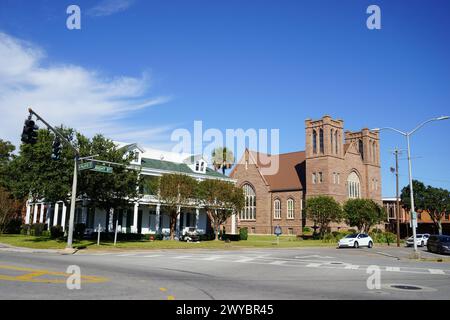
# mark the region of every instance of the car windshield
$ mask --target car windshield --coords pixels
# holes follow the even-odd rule
[[[348,235],[344,238],[356,238],[358,234],[349,234],[351,235]]]

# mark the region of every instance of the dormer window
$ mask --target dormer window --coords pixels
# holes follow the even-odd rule
[[[139,162],[139,152],[135,151],[137,152],[134,152],[134,157],[133,161],[137,163]]]
[[[200,162],[198,161],[196,162],[195,171],[197,171],[197,173],[200,169],[199,170],[200,164]]]

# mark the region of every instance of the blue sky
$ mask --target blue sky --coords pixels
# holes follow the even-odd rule
[[[239,1],[168,1],[118,0],[81,1],[43,0],[2,0],[0,5],[0,56],[0,71],[0,94],[0,110],[4,116],[0,120],[0,136],[17,142],[27,105],[31,103],[56,123],[64,123],[90,133],[100,131],[118,140],[138,141],[145,145],[166,148],[170,145],[170,134],[174,128],[192,129],[194,120],[202,120],[204,128],[255,128],[280,129],[280,152],[286,152],[304,149],[304,119],[318,118],[325,114],[344,119],[346,130],[390,126],[407,131],[425,119],[450,113],[450,3],[445,0],[418,1],[381,0]],[[450,120],[423,127],[412,139],[413,174],[426,183],[450,189],[449,146]],[[389,170],[393,163],[392,148],[406,148],[404,139],[396,134],[383,131],[381,144],[383,195],[392,196],[395,190],[395,180]],[[70,31],[66,28],[66,7],[71,4],[78,4],[82,11],[82,30]],[[373,3],[381,6],[382,30],[366,29],[366,8]],[[401,159],[401,184],[407,184],[407,162]]]

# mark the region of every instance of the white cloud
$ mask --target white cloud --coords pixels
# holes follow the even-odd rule
[[[134,2],[134,0],[104,0],[99,3],[99,4],[92,8],[88,10],[88,15],[93,16],[108,16],[125,10],[129,8]]]
[[[160,128],[152,126],[152,131],[145,127],[136,127],[128,128],[133,112],[169,102],[170,98],[164,96],[148,97],[148,92],[150,85],[150,79],[148,73],[136,78],[122,76],[110,78],[103,76],[98,72],[74,65],[44,65],[45,52],[36,46],[0,32],[0,138],[9,140],[18,146],[23,123],[27,113],[27,108],[31,107],[53,124],[63,124],[74,128],[88,135],[102,133],[111,138],[119,137],[124,138],[130,142],[136,142],[151,145],[155,138],[160,142],[170,137],[170,128],[166,126]]]

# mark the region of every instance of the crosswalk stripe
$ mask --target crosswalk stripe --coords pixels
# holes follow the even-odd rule
[[[278,260],[279,261],[274,261],[269,263],[269,264],[274,265],[281,265],[285,263],[286,263],[286,261]]]
[[[323,264],[319,263],[311,263],[307,265],[305,266],[307,267],[319,267]]]
[[[434,274],[445,275],[445,272],[443,270],[437,269],[428,269],[431,274]]]
[[[210,256],[212,257],[208,257],[201,259],[205,261],[211,261],[216,260],[222,257],[220,256]]]
[[[400,267],[386,267],[386,271],[395,272],[400,272]]]
[[[359,266],[357,265],[348,265],[344,267],[346,268],[345,269],[355,270],[359,269]]]
[[[234,262],[244,263],[249,262],[255,260],[254,258],[244,258],[242,259],[237,260]]]

